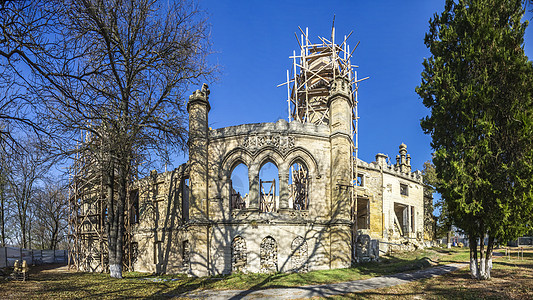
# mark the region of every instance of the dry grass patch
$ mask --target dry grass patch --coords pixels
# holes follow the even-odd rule
[[[331,298],[336,299],[352,298],[357,299],[475,299],[533,299],[533,250],[528,250],[524,256],[525,260],[517,260],[516,258],[509,260],[505,257],[499,256],[494,259],[492,275],[491,280],[483,281],[471,279],[468,268],[459,271],[446,274],[441,276],[386,288],[365,291]]]

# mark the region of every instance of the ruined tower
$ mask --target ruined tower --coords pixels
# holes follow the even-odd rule
[[[301,30],[301,37],[298,42],[300,46],[300,53],[293,52],[293,67],[291,71],[287,71],[287,97],[289,116],[289,122],[294,121],[328,126],[330,130],[331,153],[330,160],[330,216],[332,224],[337,224],[331,227],[331,268],[350,266],[350,251],[355,231],[353,225],[354,218],[352,214],[355,208],[356,191],[353,187],[357,172],[357,106],[357,83],[368,78],[358,80],[356,71],[351,63],[351,58],[355,49],[351,51],[347,41],[352,33],[347,36],[338,45],[335,41],[335,28],[333,27],[329,38],[319,37],[321,43],[314,43],[310,41],[308,30]]]
[[[330,123],[331,161],[330,178],[331,182],[330,186],[331,190],[331,218],[333,225],[330,232],[332,241],[331,250],[331,264],[332,268],[350,267],[351,260],[352,234],[350,229],[352,224],[350,215],[352,202],[352,164],[351,166],[353,143],[350,125],[352,117],[351,110],[352,105],[351,88],[348,79],[341,76],[337,76],[331,85],[330,92],[328,99],[328,108],[330,112]]]
[[[209,98],[210,91],[205,83],[201,90],[196,90],[189,98],[187,108],[189,115],[189,165],[190,171],[189,175],[190,185],[189,208],[189,217],[192,225],[189,229],[191,256],[191,274],[199,276],[203,276],[207,275],[208,261],[207,231],[206,227],[199,225],[208,221],[208,143],[209,139],[208,134],[208,113],[210,109]]]

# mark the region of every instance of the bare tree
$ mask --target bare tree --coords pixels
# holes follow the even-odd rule
[[[52,0],[48,1],[38,0],[19,1],[15,0],[0,1],[0,121],[2,125],[0,129],[0,140],[9,141],[16,144],[17,135],[12,132],[17,129],[33,133],[37,136],[51,134],[48,130],[40,124],[36,110],[35,86],[38,86],[36,77],[32,76],[32,71],[43,74],[49,73],[42,57],[50,55],[55,56],[58,51],[55,38],[59,37],[55,31],[57,27],[59,12],[62,8],[61,1]]]
[[[107,190],[107,226],[110,272],[112,277],[122,277],[122,251],[125,201],[129,182],[134,174],[134,167],[142,161],[147,162],[153,153],[167,162],[172,152],[183,150],[187,139],[185,97],[191,84],[199,84],[201,79],[209,77],[214,69],[205,61],[209,51],[209,29],[205,16],[194,3],[188,1],[124,0],[78,0],[56,1],[33,0],[25,2],[7,1],[0,8],[6,17],[0,21],[5,39],[0,41],[0,54],[7,62],[3,66],[16,73],[15,63],[22,64],[31,71],[32,78],[19,73],[24,83],[24,98],[43,113],[39,129],[45,131],[54,143],[46,147],[57,154],[68,156],[78,153],[94,158],[102,169]],[[80,132],[86,132],[90,137],[89,141],[81,144]]]
[[[29,247],[31,242],[29,236],[31,228],[30,211],[30,207],[35,198],[39,181],[42,180],[49,168],[49,162],[46,161],[44,153],[37,148],[35,143],[31,140],[24,141],[25,149],[17,149],[9,153],[9,157],[7,163],[9,166],[9,172],[6,173],[6,179],[9,189],[9,195],[12,199],[16,211],[15,216],[20,234],[20,245],[24,248]]]
[[[65,186],[61,184],[59,180],[55,180],[60,183],[55,183],[50,180],[46,180],[44,187],[38,192],[34,204],[35,219],[34,224],[35,233],[39,233],[40,247],[42,249],[49,249],[56,250],[60,242],[65,236],[65,231],[68,224],[68,192]]]
[[[110,273],[112,277],[122,278],[124,222],[125,207],[128,185],[134,172],[133,166],[148,159],[150,153],[155,153],[167,160],[171,152],[185,148],[186,137],[185,96],[188,86],[207,76],[213,71],[206,62],[209,48],[207,24],[202,14],[193,4],[186,2],[163,2],[143,0],[131,1],[97,1],[81,0],[68,2],[66,44],[75,46],[75,53],[63,56],[81,57],[81,59],[64,61],[61,70],[69,70],[69,74],[62,74],[58,71],[54,77],[58,84],[43,87],[41,95],[47,95],[47,115],[62,135],[78,134],[80,130],[91,133],[91,141],[78,148],[85,154],[96,158],[103,171],[107,192],[107,229]]]

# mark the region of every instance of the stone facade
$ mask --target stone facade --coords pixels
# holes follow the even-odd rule
[[[378,154],[375,162],[367,163],[353,158],[352,153],[354,142],[350,133],[351,109],[350,85],[342,78],[336,78],[331,88],[328,103],[331,121],[326,125],[280,120],[274,123],[247,124],[217,129],[208,128],[209,92],[207,85],[191,95],[188,105],[190,118],[189,161],[172,172],[151,175],[135,184],[138,197],[139,215],[133,232],[138,256],[133,267],[137,271],[169,273],[185,273],[195,276],[226,274],[233,272],[295,272],[348,267],[357,260],[356,241],[358,235],[367,234],[380,249],[386,249],[391,245],[409,242],[422,243],[424,228],[424,188],[420,171],[411,172],[410,161],[405,145],[401,145],[397,164],[388,164],[386,155]],[[245,195],[236,192],[232,181],[232,172],[240,163],[247,167],[249,188]],[[261,170],[269,162],[277,168],[277,178],[271,181],[260,178]],[[351,178],[358,178],[356,185]]]

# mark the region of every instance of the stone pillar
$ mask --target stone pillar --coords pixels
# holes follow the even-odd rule
[[[411,212],[412,206],[408,205],[407,206],[407,222],[404,222],[408,225],[407,226],[406,232],[408,237],[412,236],[411,235]]]
[[[396,158],[396,162],[395,167],[398,168],[400,167],[400,155],[397,155]]]
[[[289,174],[285,171],[281,171],[280,169],[279,176],[279,195],[280,207],[279,207],[281,210],[285,210],[289,208],[289,193],[288,184]]]
[[[260,195],[259,190],[260,189],[259,184],[259,166],[258,166],[254,164],[249,167],[249,208],[252,209],[259,209],[259,204],[260,198],[259,200]]]
[[[407,147],[406,145],[402,143],[399,147],[400,159],[400,172],[405,173],[407,172],[407,168],[406,155],[407,152],[406,147]]]
[[[330,115],[330,132],[331,154],[330,182],[331,192],[331,220],[332,226],[330,227],[331,241],[331,252],[330,264],[331,268],[336,268],[349,267],[351,264],[352,240],[351,225],[352,223],[350,215],[351,207],[351,165],[353,141],[351,136],[352,104],[351,86],[348,80],[342,77],[337,77],[332,84],[328,100],[328,104]]]
[[[210,105],[208,100],[209,92],[208,86],[204,84],[201,90],[196,90],[189,98],[187,109],[189,113],[189,159],[190,173],[189,182],[190,186],[189,209],[189,216],[190,222],[194,224],[189,230],[190,236],[190,253],[191,275],[198,276],[203,276],[208,275],[208,269],[209,259],[207,226],[201,224],[208,219],[208,130],[208,113],[210,109]]]

